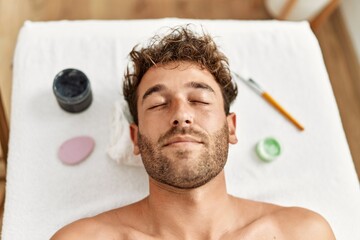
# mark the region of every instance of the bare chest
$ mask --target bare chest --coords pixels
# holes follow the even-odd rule
[[[211,239],[218,240],[275,240],[280,240],[284,239],[281,234],[281,231],[274,224],[267,222],[261,221],[256,221],[246,226],[240,227],[232,231],[227,232],[218,236],[211,237],[207,234],[194,236],[188,235],[190,237],[186,238],[182,236],[178,236],[171,234],[167,234],[163,236],[159,235],[151,235],[147,233],[142,232],[132,228],[124,229],[120,232],[113,234],[113,237],[108,239],[131,240],[136,240],[140,239],[145,240],[167,240],[171,239],[176,240],[192,239],[207,240]]]

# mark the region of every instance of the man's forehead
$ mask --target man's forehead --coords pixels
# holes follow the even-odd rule
[[[182,86],[187,87],[196,85],[195,82],[204,83],[204,85],[217,85],[216,81],[213,75],[205,68],[196,63],[188,62],[170,62],[172,63],[154,65],[145,73],[140,83],[139,88],[147,88],[153,85],[159,84],[161,83],[171,88],[172,83],[178,86],[176,87]],[[141,89],[146,92],[146,89]],[[188,83],[192,81],[194,83]]]

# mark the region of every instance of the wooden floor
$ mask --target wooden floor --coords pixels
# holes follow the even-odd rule
[[[47,20],[70,19],[128,19],[174,17],[218,19],[270,19],[262,0],[225,0],[221,1],[215,0],[129,0],[125,1],[115,0],[54,0],[50,1],[36,0],[0,0],[0,87],[7,116],[9,120],[12,71],[12,59],[16,41],[17,33],[25,20],[43,21]],[[358,174],[360,176],[360,120],[360,71],[359,64],[340,11],[336,10],[327,20],[326,22],[314,31],[320,43],[335,95],[339,108],[344,128]],[[5,170],[2,157],[0,167],[0,216],[0,224],[2,223],[3,199],[5,188]]]
[[[340,113],[343,125],[359,179],[360,179],[360,67],[355,50],[344,22],[344,20],[340,10],[336,10],[324,25],[315,32],[320,44],[329,76]]]
[[[2,156],[3,156],[1,149],[0,151],[0,233],[1,233],[3,218],[4,205],[5,189],[5,164],[4,164],[5,162]],[[1,240],[1,236],[0,234],[0,238]]]

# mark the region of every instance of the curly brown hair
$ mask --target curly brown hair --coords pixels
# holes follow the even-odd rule
[[[133,65],[128,66],[124,76],[123,91],[124,97],[128,104],[130,112],[133,118],[134,123],[138,125],[137,98],[137,90],[143,76],[150,68],[158,64],[163,65],[172,62],[192,62],[198,65],[203,69],[207,69],[214,77],[221,89],[224,102],[224,109],[227,116],[229,113],[230,105],[236,97],[238,92],[236,83],[232,81],[231,71],[230,71],[227,57],[223,53],[219,51],[217,46],[210,35],[203,32],[202,35],[197,34],[189,29],[189,25],[172,28],[169,34],[161,38],[158,34],[150,40],[149,46],[138,49],[140,45],[136,45],[129,54]]]

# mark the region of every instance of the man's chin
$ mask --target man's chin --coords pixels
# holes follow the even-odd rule
[[[194,177],[188,176],[191,174],[184,174],[182,175],[174,177],[171,179],[162,179],[152,178],[156,181],[173,188],[180,189],[187,189],[189,190],[198,188],[206,184],[216,177],[219,173],[215,174],[216,173],[210,173],[205,176],[200,176]]]

